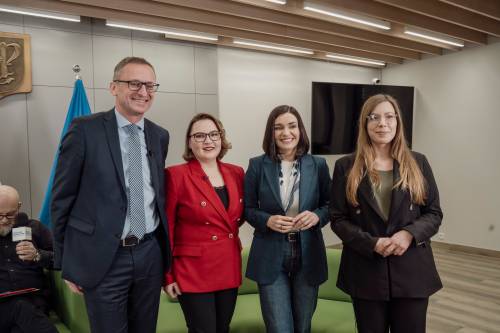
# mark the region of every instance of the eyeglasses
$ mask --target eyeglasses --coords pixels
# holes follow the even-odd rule
[[[17,210],[13,212],[9,212],[5,214],[0,214],[0,221],[4,219],[8,220],[12,220],[16,218],[18,213],[18,210]]]
[[[397,115],[395,114],[387,114],[383,116],[382,115],[374,114],[373,113],[369,115],[368,114],[367,119],[370,124],[380,124],[383,118],[386,122],[387,123],[391,124],[395,122],[397,118]]]
[[[142,87],[144,85],[146,89],[147,92],[155,92],[159,89],[159,85],[158,83],[150,82],[143,82],[136,80],[114,80],[113,82],[123,83],[127,83],[128,84],[128,88],[132,91],[139,91]]]
[[[189,136],[191,137],[195,140],[193,141],[200,143],[205,142],[207,136],[213,141],[219,141],[221,138],[221,132],[219,131],[211,131],[213,132],[206,133],[198,132],[191,135]]]

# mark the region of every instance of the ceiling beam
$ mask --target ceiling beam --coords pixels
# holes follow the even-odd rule
[[[400,38],[381,33],[360,29],[336,23],[295,14],[298,11],[295,7],[286,11],[279,11],[247,4],[230,1],[210,0],[152,0],[157,2],[203,10],[236,16],[254,19],[290,26],[312,30],[353,38],[364,40],[387,45],[394,46],[424,53],[438,55],[442,54],[442,48],[423,43]],[[305,12],[301,7],[299,10]]]
[[[479,14],[498,20],[500,20],[500,1],[496,0],[480,0],[482,1],[474,0],[439,0],[439,1]]]
[[[454,24],[479,31],[499,37],[500,37],[500,22],[494,19],[478,14],[441,2],[434,0],[375,0],[375,1],[396,7],[405,10],[442,20]]]
[[[215,35],[246,39],[253,39],[257,41],[273,43],[285,43],[291,46],[310,49],[332,53],[344,54],[350,56],[358,57],[376,60],[394,64],[400,64],[404,61],[402,58],[385,55],[342,47],[304,41],[300,40],[269,35],[246,31],[237,29],[225,28],[198,23],[143,15],[141,14],[76,4],[50,0],[2,0],[3,3],[11,5],[22,6],[28,8],[63,12],[69,14],[86,16],[101,19],[106,19],[127,22],[131,24],[138,24],[151,25],[210,33]],[[227,43],[214,42],[209,44],[227,45]],[[319,59],[316,55],[309,58]]]
[[[230,15],[215,13],[178,6],[147,1],[135,0],[108,0],[104,2],[100,0],[60,0],[63,2],[73,3],[123,11],[179,20],[242,30],[247,30],[260,33],[285,37],[326,44],[388,55],[401,58],[416,60],[420,59],[420,53],[413,51],[396,47],[335,35],[299,28],[291,27],[268,22],[236,17]]]
[[[334,6],[348,10],[351,10],[366,15],[389,21],[406,25],[410,25],[437,32],[449,35],[453,37],[477,44],[487,44],[487,35],[483,33],[423,15],[414,13],[381,3],[375,2],[371,0],[314,0],[314,2],[325,6]]]

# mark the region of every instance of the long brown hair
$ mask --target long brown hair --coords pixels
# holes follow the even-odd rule
[[[192,128],[195,123],[201,120],[206,120],[204,119],[210,120],[214,123],[220,133],[221,139],[221,149],[217,157],[217,160],[221,160],[227,152],[228,150],[232,148],[231,144],[227,139],[225,134],[225,130],[223,126],[221,121],[212,115],[205,113],[197,113],[191,120],[189,124],[186,132],[185,141],[185,150],[183,156],[184,160],[189,161],[195,159],[195,157],[192,151],[189,147],[189,142]]]
[[[426,198],[425,180],[409,148],[405,139],[403,126],[400,108],[397,102],[392,96],[383,94],[377,94],[367,99],[363,105],[359,120],[359,128],[354,163],[348,175],[347,179],[346,194],[348,202],[354,206],[358,206],[357,190],[363,178],[367,175],[375,186],[380,186],[380,179],[374,167],[374,162],[376,155],[367,128],[367,118],[380,103],[385,102],[389,102],[393,107],[396,113],[397,126],[395,135],[391,143],[391,157],[399,163],[400,179],[394,184],[393,188],[400,188],[409,191],[412,201],[417,204],[422,205]]]
[[[275,161],[279,161],[279,154],[276,143],[274,131],[275,121],[278,117],[286,113],[290,113],[296,117],[300,134],[300,136],[296,151],[296,159],[308,153],[310,145],[308,136],[302,119],[298,111],[293,106],[285,105],[281,105],[274,108],[271,112],[268,117],[262,147],[266,155]]]

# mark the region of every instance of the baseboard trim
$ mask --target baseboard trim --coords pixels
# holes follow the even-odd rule
[[[500,251],[488,249],[479,248],[470,246],[456,244],[452,244],[438,241],[432,241],[432,247],[433,247],[449,251],[460,252],[470,254],[480,255],[497,258],[500,258]],[[342,249],[342,243],[337,243],[339,244],[334,244],[327,246],[327,248],[338,249]]]
[[[488,249],[479,248],[470,246],[456,244],[452,244],[438,241],[433,241],[432,244],[433,247],[442,249],[450,251],[461,252],[470,254],[481,255],[491,257],[500,258],[500,251]]]

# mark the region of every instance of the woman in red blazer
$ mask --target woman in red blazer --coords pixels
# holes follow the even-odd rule
[[[187,128],[185,152],[183,156],[187,163],[166,168],[166,212],[168,221],[170,242],[173,254],[173,264],[171,270],[166,276],[165,291],[173,298],[178,297],[190,333],[201,332],[212,333],[229,332],[229,325],[234,311],[238,288],[241,283],[241,244],[238,233],[243,211],[243,190],[244,172],[241,167],[221,162],[222,158],[231,146],[225,137],[224,129],[221,122],[211,115],[202,113],[195,116]]]

